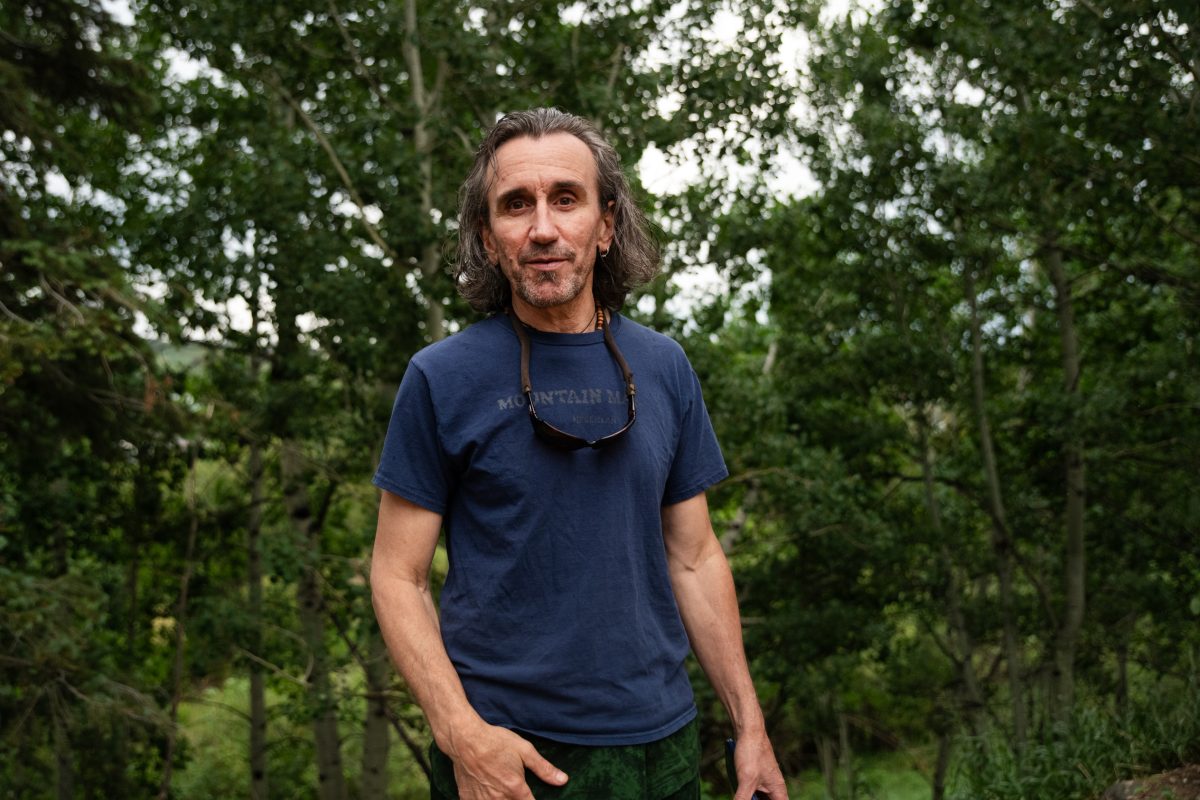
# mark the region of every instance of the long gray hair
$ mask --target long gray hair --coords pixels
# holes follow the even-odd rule
[[[645,216],[634,200],[615,150],[589,121],[552,107],[508,113],[492,127],[477,150],[472,168],[459,191],[458,248],[452,272],[459,292],[476,311],[495,313],[507,308],[511,301],[511,285],[485,251],[481,230],[490,223],[487,196],[492,181],[496,152],[505,142],[524,136],[537,139],[556,133],[570,133],[586,144],[594,157],[598,179],[601,207],[611,205],[614,216],[613,240],[606,256],[597,259],[594,272],[593,291],[597,302],[606,309],[617,310],[622,307],[630,290],[653,279],[658,272],[660,253]]]

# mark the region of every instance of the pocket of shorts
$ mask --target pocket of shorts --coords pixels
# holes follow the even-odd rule
[[[434,791],[434,798],[445,798],[445,800],[457,800],[458,796],[453,761],[441,751],[435,744],[431,743],[428,753],[429,757],[431,787]]]

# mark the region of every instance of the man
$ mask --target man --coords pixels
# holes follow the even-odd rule
[[[383,490],[371,575],[375,608],[389,651],[427,717],[434,737],[432,798],[699,798],[698,749],[694,702],[684,665],[689,642],[730,715],[736,734],[737,800],[787,797],[746,665],[731,573],[710,524],[704,490],[727,475],[693,371],[676,343],[617,314],[631,288],[654,277],[659,257],[611,147],[588,122],[550,108],[508,114],[488,133],[460,193],[457,287],[474,307],[493,316],[417,353],[402,380],[375,483]],[[437,613],[429,586],[430,564],[443,527],[450,564]]]

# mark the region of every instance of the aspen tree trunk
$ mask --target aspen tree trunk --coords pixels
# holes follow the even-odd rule
[[[967,298],[970,310],[971,332],[973,403],[977,420],[991,519],[991,543],[997,562],[1002,621],[1002,643],[1006,664],[1013,722],[1014,743],[1018,752],[1023,751],[1027,738],[1028,727],[1023,676],[1023,662],[1019,646],[1013,596],[1013,545],[1008,529],[987,411],[980,323],[973,268],[969,265],[964,270]]]
[[[247,648],[254,656],[262,657],[262,632],[264,623],[261,536],[263,513],[263,490],[264,469],[260,431],[251,431],[247,466],[250,480],[250,507],[248,512],[246,541],[247,555],[247,602],[251,623]],[[264,668],[258,660],[249,659],[249,755],[251,800],[268,800],[269,790],[267,751],[267,720]],[[250,328],[252,338],[249,381],[253,385],[257,385],[261,366],[258,352],[257,335],[259,319],[259,286],[256,281],[249,292]]]
[[[1084,616],[1086,563],[1084,514],[1086,495],[1084,448],[1077,417],[1081,366],[1078,337],[1074,316],[1071,285],[1066,273],[1061,249],[1052,241],[1046,247],[1042,259],[1054,288],[1059,329],[1063,376],[1063,391],[1070,410],[1064,444],[1066,505],[1065,510],[1065,542],[1064,546],[1065,596],[1063,613],[1055,648],[1056,688],[1056,712],[1060,719],[1069,715],[1073,706],[1075,693],[1074,669],[1077,644]]]
[[[1035,690],[1042,697],[1043,701],[1040,705],[1041,709],[1036,720],[1038,729],[1050,729],[1056,715],[1055,702],[1057,686],[1055,672],[1055,668],[1051,663],[1039,668],[1034,681]]]
[[[418,767],[428,779],[431,773],[424,747],[406,731],[401,721],[391,708],[389,703],[391,670],[387,649],[377,628],[367,635],[367,655],[350,636],[345,627],[339,623],[336,616],[332,616],[342,638],[366,677],[368,682],[369,713],[375,717],[367,719],[364,725],[364,739],[363,774],[377,773],[382,774],[386,772],[387,755],[390,750],[390,738],[382,740],[382,731],[375,725],[381,720],[392,727]],[[374,751],[374,755],[367,756],[367,749]]]
[[[944,800],[946,789],[946,779],[950,761],[952,737],[950,731],[946,730],[939,734],[938,747],[932,784],[931,800]]]
[[[322,800],[346,800],[347,794],[337,724],[337,704],[332,687],[326,640],[326,609],[320,573],[321,542],[321,520],[314,514],[308,496],[310,471],[305,467],[299,443],[289,440],[282,443],[280,461],[285,506],[292,525],[306,549],[306,565],[299,583],[297,595],[301,635],[308,649],[310,662],[308,682],[309,701],[314,709],[314,741],[318,774],[318,797]]]
[[[1115,703],[1118,716],[1120,720],[1128,720],[1129,714],[1128,669],[1128,641],[1123,631],[1117,647],[1116,655],[1118,672],[1115,694]]]
[[[361,796],[366,800],[386,797],[388,782],[388,761],[390,753],[390,737],[389,726],[394,725],[401,740],[410,750],[428,778],[429,769],[420,750],[405,734],[398,719],[393,716],[388,703],[388,691],[393,672],[388,651],[376,620],[373,618],[366,623],[366,657],[358,659],[364,672],[367,694],[367,705],[363,731],[362,774]],[[361,574],[369,590],[370,584],[370,560],[363,560]],[[376,457],[372,466],[372,473],[378,469],[378,455],[383,450],[381,445],[375,448]]]
[[[964,718],[973,735],[979,735],[978,716],[985,704],[973,663],[974,643],[962,612],[962,588],[951,551],[946,542],[940,511],[934,488],[932,459],[928,442],[928,421],[923,411],[917,420],[925,503],[932,531],[939,544],[939,553],[943,568],[947,574],[946,600],[947,619],[955,652],[960,660],[959,669],[962,688],[960,702]],[[948,748],[949,732],[941,738],[946,739]]]
[[[850,742],[848,720],[844,713],[839,710],[837,716],[839,739],[839,750],[838,757],[840,769],[845,776],[849,800],[854,800],[857,796],[857,783],[854,765],[852,748]]]
[[[749,518],[747,509],[757,503],[758,489],[757,484],[752,482],[745,495],[742,503],[719,538],[723,552],[727,556],[732,554],[744,530]]]
[[[946,543],[939,504],[934,489],[932,456],[928,441],[928,419],[924,410],[917,419],[925,503],[932,531],[939,544],[940,561],[947,574],[946,601],[948,623],[954,649],[958,654],[961,685],[959,703],[962,715],[972,735],[980,735],[979,714],[984,707],[984,700],[974,666],[974,643],[966,624],[961,605],[961,585],[950,548]],[[954,731],[951,715],[943,711],[935,711],[935,729],[938,735],[938,747],[932,783],[932,800],[944,800]]]
[[[247,649],[256,656],[262,656],[263,594],[263,578],[260,542],[263,512],[262,506],[263,498],[262,490],[263,470],[261,445],[255,438],[250,444],[248,467],[251,481],[250,509],[247,524],[247,583],[248,609],[251,620],[251,631]],[[251,776],[251,800],[267,800],[269,794],[268,771],[266,752],[267,717],[265,697],[265,678],[263,666],[252,658],[249,664],[249,697],[250,715],[249,760]]]
[[[361,797],[365,800],[383,800],[387,797],[388,774],[387,766],[390,749],[390,723],[387,706],[388,688],[391,672],[387,651],[376,625],[372,623],[367,625],[366,659],[363,666],[367,691],[367,708],[363,731]]]
[[[169,797],[178,732],[177,723],[179,706],[183,692],[183,674],[185,662],[186,628],[189,598],[189,586],[194,568],[194,555],[199,523],[196,493],[196,445],[191,443],[188,452],[189,474],[187,500],[189,512],[189,527],[184,556],[184,570],[180,580],[180,588],[175,615],[175,650],[172,673],[172,686],[169,713],[169,723],[163,769],[158,796],[159,800],[165,800]]]
[[[413,102],[417,113],[414,129],[414,144],[419,160],[419,171],[421,179],[420,204],[423,225],[432,226],[434,142],[430,130],[430,123],[438,102],[444,69],[440,63],[432,91],[426,88],[421,53],[416,0],[405,0],[405,35],[402,46],[402,52],[407,66]],[[444,337],[445,329],[444,311],[441,297],[428,290],[433,286],[441,265],[438,241],[431,234],[427,243],[423,246],[419,268],[427,293],[426,331],[430,341],[437,341]]]
[[[139,515],[137,538],[133,541],[126,566],[125,587],[127,602],[127,615],[124,647],[122,658],[125,674],[132,675],[138,662],[136,638],[139,600],[140,542],[144,541],[145,523]],[[129,762],[129,722],[123,715],[113,721],[113,761],[108,767],[106,789],[115,796],[126,796],[128,792],[124,766]]]
[[[59,692],[59,688],[56,686],[51,690],[50,699],[55,767],[55,800],[73,800],[75,779],[71,746],[65,718],[66,712]]]
[[[282,497],[289,522],[304,553],[305,565],[297,589],[297,607],[301,638],[308,649],[310,660],[307,681],[308,700],[313,709],[314,748],[318,777],[318,800],[346,800],[348,795],[343,768],[337,724],[337,702],[332,690],[325,637],[326,627],[324,595],[320,575],[321,537],[322,524],[314,516],[308,494],[311,472],[304,463],[300,442],[296,441],[286,421],[269,420],[266,427],[283,431],[279,464]],[[298,381],[295,361],[301,348],[297,315],[286,292],[279,292],[274,297],[278,344],[271,359],[271,381],[284,388]],[[304,116],[303,109],[275,79],[275,87],[285,102],[286,128],[295,129],[297,115],[301,117],[340,171],[345,172],[331,146],[312,121]]]
[[[817,739],[819,761],[825,785],[826,794],[829,800],[838,800],[836,762],[834,752],[834,744],[831,738],[821,735]]]

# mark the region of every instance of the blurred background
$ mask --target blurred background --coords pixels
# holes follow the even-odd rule
[[[429,730],[387,661],[374,622],[366,576],[378,494],[370,483],[396,387],[412,353],[474,320],[445,271],[455,232],[456,191],[483,130],[504,111],[551,104],[592,119],[617,146],[665,245],[665,271],[626,311],[683,343],[699,373],[732,476],[710,493],[714,523],[738,579],[747,648],[777,752],[797,798],[1093,798],[1115,781],[1200,760],[1200,370],[1200,9],[1193,0],[899,0],[853,3],[657,0],[581,3],[430,0],[1,0],[0,5],[0,795],[7,798],[423,798]],[[707,794],[727,797],[720,757],[728,720],[697,671]]]

